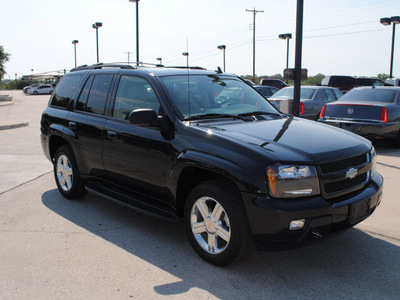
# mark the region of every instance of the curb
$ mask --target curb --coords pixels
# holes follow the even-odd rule
[[[0,95],[0,106],[3,106],[10,105],[14,104],[14,96],[4,95]]]

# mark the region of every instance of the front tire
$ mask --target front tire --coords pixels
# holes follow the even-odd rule
[[[59,191],[65,198],[72,199],[80,198],[86,194],[84,187],[83,181],[81,178],[77,164],[70,148],[66,146],[61,146],[56,152],[54,159],[54,174],[56,183]]]
[[[244,206],[240,197],[229,184],[218,181],[210,181],[198,185],[188,195],[185,207],[185,226],[189,241],[194,249],[201,258],[212,264],[219,266],[224,266],[240,260],[247,256],[253,248],[253,244]]]

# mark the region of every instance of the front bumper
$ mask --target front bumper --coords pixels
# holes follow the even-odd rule
[[[336,199],[329,199],[329,201],[319,196],[295,199],[281,199],[273,198],[267,195],[262,196],[254,194],[242,193],[248,216],[251,229],[257,245],[261,248],[265,245],[284,243],[283,244],[304,242],[311,239],[323,237],[329,234],[352,226],[369,217],[380,203],[382,195],[383,179],[381,175],[376,173],[368,184],[362,189],[342,197],[339,202],[334,202]],[[292,220],[305,219],[305,224],[303,228],[298,230],[289,230],[289,225]]]
[[[400,130],[400,123],[393,123],[395,122],[387,123],[377,123],[356,121],[344,120],[337,120],[321,119],[317,121],[327,124],[335,126],[357,134],[362,136],[374,138],[378,137],[379,138],[395,138]]]

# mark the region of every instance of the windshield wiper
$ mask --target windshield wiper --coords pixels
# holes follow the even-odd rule
[[[210,113],[208,114],[198,115],[187,117],[183,120],[195,120],[204,119],[223,118],[230,118],[239,119],[243,119],[242,116],[238,115],[225,114],[217,113]]]
[[[253,111],[255,112],[251,112],[238,114],[239,117],[253,116],[256,115],[270,115],[281,116],[281,114],[277,113],[261,111]]]

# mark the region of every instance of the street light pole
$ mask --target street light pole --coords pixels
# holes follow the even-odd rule
[[[253,75],[252,80],[254,83],[255,79],[255,21],[256,13],[261,12],[263,13],[264,11],[262,10],[258,11],[254,8],[255,9],[251,10],[246,9],[246,12],[252,12],[253,14]]]
[[[73,40],[72,43],[74,46],[74,54],[75,64],[75,68],[77,67],[77,63],[76,48],[76,44],[80,41],[76,40]]]
[[[184,52],[183,54],[182,52],[182,55],[187,57],[187,68],[189,68],[189,53],[188,52]]]
[[[289,40],[292,38],[292,34],[291,33],[287,33],[285,34],[279,34],[279,38],[283,40],[287,39],[287,50],[286,69],[288,69],[289,53]],[[286,80],[286,83],[288,83],[288,80]]]
[[[99,52],[98,35],[98,28],[102,27],[102,23],[101,22],[97,22],[92,25],[92,26],[95,30],[96,28],[96,41],[97,57],[97,63],[99,63]]]
[[[380,19],[380,23],[386,26],[391,24],[392,23],[393,24],[392,31],[392,38],[391,51],[390,68],[390,72],[389,77],[392,78],[393,78],[393,66],[394,52],[395,36],[395,32],[396,24],[400,24],[400,16],[394,16],[390,18],[382,18]]]
[[[129,2],[136,2],[136,62],[138,66],[139,64],[139,0],[129,0]]]
[[[217,46],[217,49],[223,50],[223,69],[225,73],[226,70],[225,59],[225,55],[226,45],[221,45]]]

